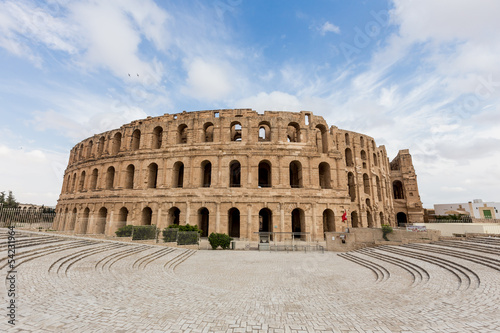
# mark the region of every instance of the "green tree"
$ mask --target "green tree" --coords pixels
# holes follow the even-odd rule
[[[5,191],[1,191],[3,192],[0,192],[0,204],[4,204],[5,202]]]
[[[7,197],[7,199],[5,199],[4,204],[5,204],[4,207],[17,208],[19,205],[17,201],[16,201],[14,196],[12,192],[13,191],[9,191],[9,193]]]

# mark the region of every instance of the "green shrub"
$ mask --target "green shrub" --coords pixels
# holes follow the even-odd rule
[[[174,228],[168,227],[170,228],[165,228],[162,233],[164,242],[176,242],[177,240],[178,228]]]
[[[387,239],[387,234],[391,233],[393,232],[393,228],[389,225],[382,225],[383,236],[384,240],[389,241],[388,237]]]
[[[156,237],[156,227],[157,226],[154,225],[150,226],[134,226],[133,231],[133,240],[146,240],[155,239]]]
[[[232,238],[229,236],[225,234],[217,233],[211,233],[208,238],[210,244],[213,250],[217,249],[220,245],[222,249],[226,249],[229,248]]]
[[[199,237],[199,233],[195,231],[180,231],[177,235],[177,244],[180,245],[189,245],[198,244]]]
[[[121,227],[115,232],[117,237],[130,237],[132,234],[133,226],[131,225],[128,225]]]

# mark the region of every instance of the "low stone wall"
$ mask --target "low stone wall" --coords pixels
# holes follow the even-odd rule
[[[329,251],[345,252],[355,250],[366,247],[381,245],[398,245],[412,243],[428,243],[439,240],[440,235],[440,231],[434,230],[428,230],[424,232],[416,232],[399,229],[394,229],[393,232],[387,235],[389,241],[383,240],[383,233],[381,229],[364,228],[362,229],[351,228],[348,233],[344,232],[326,232],[326,249]]]
[[[500,225],[492,223],[415,223],[412,225],[419,226],[425,226],[427,230],[439,230],[443,236],[453,236],[459,234],[463,235],[471,233],[478,234],[500,234]]]

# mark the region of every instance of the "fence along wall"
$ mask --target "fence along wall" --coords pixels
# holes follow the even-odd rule
[[[81,142],[72,149],[57,209],[58,216],[53,227],[70,232],[113,234],[118,227],[128,224],[143,225],[155,224],[161,228],[174,224],[197,224],[206,236],[213,231],[227,233],[235,238],[254,239],[258,231],[293,232],[309,232],[315,240],[323,239],[323,231],[333,231],[346,227],[377,227],[384,223],[394,225],[395,219],[389,163],[384,146],[376,147],[374,139],[364,135],[328,126],[322,117],[315,116],[310,112],[267,112],[260,114],[249,109],[236,109],[182,113],[138,120],[114,130],[96,135]],[[343,222],[341,216],[345,211],[349,212],[347,222]]]
[[[8,227],[27,228],[36,229],[40,228],[47,229],[51,227],[55,218],[56,214],[55,212],[47,212],[47,209],[39,208],[31,208],[27,209],[19,208],[6,208],[0,205],[0,227]]]

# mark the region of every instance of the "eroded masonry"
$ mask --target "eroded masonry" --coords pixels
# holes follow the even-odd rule
[[[140,225],[154,224],[161,228],[174,224],[198,225],[203,232],[202,237],[214,232],[226,233],[235,238],[257,241],[259,231],[290,232],[309,232],[312,240],[323,240],[326,231],[344,231],[346,227],[379,227],[383,224],[397,225],[408,222],[423,222],[423,211],[411,157],[408,150],[402,150],[390,163],[384,146],[377,146],[372,137],[328,125],[324,119],[309,112],[266,112],[260,114],[250,109],[186,112],[138,120],[121,127],[83,140],[72,149],[56,211],[55,229],[80,234],[100,234],[113,235],[118,228],[127,224]],[[347,221],[342,221],[343,212],[347,212]]]

